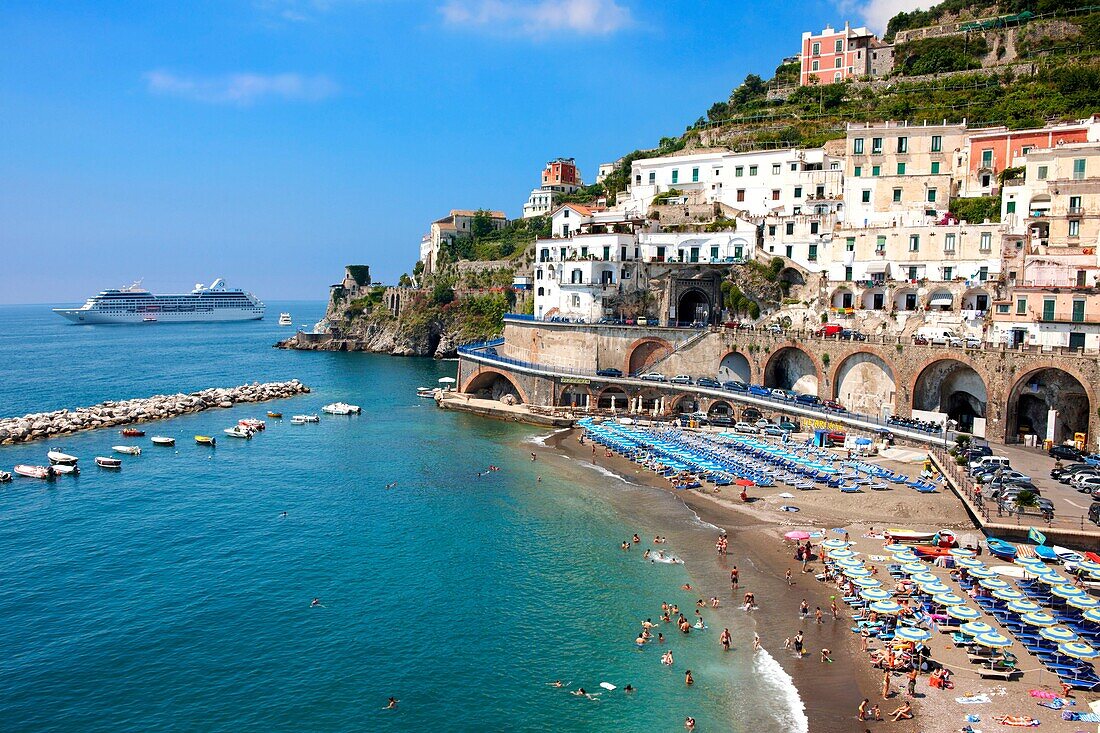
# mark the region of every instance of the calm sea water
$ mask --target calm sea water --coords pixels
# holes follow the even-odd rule
[[[273,321],[221,325],[73,326],[38,307],[0,307],[1,416],[90,404],[103,400],[297,377],[316,391],[293,400],[184,417],[146,427],[148,433],[176,436],[176,448],[161,448],[107,430],[0,450],[0,466],[43,462],[48,445],[82,456],[83,474],[48,484],[20,478],[0,488],[0,724],[4,731],[541,730],[679,730],[690,713],[704,730],[797,730],[801,725],[785,698],[782,673],[750,655],[750,622],[736,627],[737,651],[721,655],[717,628],[685,638],[669,633],[677,664],[665,669],[655,648],[636,651],[632,642],[639,620],[656,616],[662,599],[692,610],[694,597],[678,587],[691,579],[692,566],[654,566],[616,548],[631,533],[669,535],[673,551],[706,548],[714,534],[672,497],[604,476],[584,465],[530,461],[531,429],[443,412],[414,391],[454,372],[456,363],[358,354],[296,353],[270,348],[287,331]],[[222,439],[213,451],[193,444],[195,433],[217,434],[243,416],[312,411],[338,398],[362,405],[365,414],[298,427],[277,421],[251,442]],[[126,458],[121,473],[98,471],[91,459],[123,441],[143,443],[143,456]],[[638,693],[606,692],[594,703],[545,684],[557,678],[596,692],[601,681],[637,686]],[[314,322],[322,313],[322,303],[273,303],[269,311],[291,310],[296,323]],[[698,684],[686,689],[682,673],[690,666]],[[381,710],[391,694],[402,701],[396,711]],[[477,477],[491,463],[503,470]]]

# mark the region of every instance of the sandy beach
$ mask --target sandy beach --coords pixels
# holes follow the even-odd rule
[[[973,724],[976,730],[1004,729],[992,720],[993,715],[1028,715],[1047,723],[1065,725],[1057,711],[1038,706],[1027,690],[1037,688],[1060,690],[1052,673],[1035,670],[1041,666],[1018,644],[1013,647],[1027,673],[1013,682],[981,679],[963,651],[953,646],[948,635],[935,634],[928,643],[934,658],[955,672],[954,690],[931,689],[926,673],[919,677],[913,702],[915,720],[889,723],[887,714],[906,700],[904,675],[893,675],[891,699],[881,697],[882,672],[873,668],[850,626],[851,609],[840,602],[840,620],[832,620],[829,598],[837,593],[834,585],[813,578],[822,568],[817,552],[807,575],[793,557],[794,546],[782,537],[789,529],[847,528],[855,549],[873,561],[882,554],[883,540],[863,537],[891,525],[923,530],[950,528],[979,537],[956,498],[948,492],[921,494],[902,487],[890,491],[843,494],[834,490],[800,492],[793,498],[780,497],[786,486],[750,488],[751,503],[741,502],[734,488],[675,491],[665,479],[620,456],[580,443],[581,430],[561,431],[546,441],[545,457],[594,464],[634,482],[674,493],[704,521],[727,531],[730,541],[728,555],[718,557],[712,545],[677,549],[684,558],[702,597],[718,596],[723,600],[722,619],[727,624],[744,624],[745,615],[731,612],[746,591],[755,592],[759,609],[751,614],[763,644],[791,676],[804,703],[811,731],[925,731],[956,731],[967,725],[967,714],[979,715],[982,722]],[[878,705],[887,721],[857,722],[856,709],[864,697]],[[783,648],[784,641],[801,629],[805,634],[806,657],[800,659]],[[916,476],[921,466],[880,460],[883,464]],[[958,704],[955,697],[988,695],[988,703]],[[740,589],[731,592],[728,573],[735,564],[740,574]],[[808,602],[812,617],[802,622],[797,611],[803,598]],[[1078,693],[1078,711],[1088,712],[1087,702],[1097,697]],[[820,662],[820,649],[829,648],[833,663]],[[824,623],[817,624],[811,612],[819,606],[824,613]],[[783,576],[790,568],[795,583],[789,588]],[[798,513],[781,511],[781,505],[798,505]],[[948,582],[946,571],[936,570]]]

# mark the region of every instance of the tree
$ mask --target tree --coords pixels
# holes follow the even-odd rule
[[[413,283],[411,277],[406,273],[404,273],[399,277],[398,284],[401,287],[411,287]]]
[[[484,238],[494,231],[493,221],[489,212],[483,209],[480,209],[475,212],[471,222],[471,230],[474,240]]]
[[[439,282],[433,287],[432,296],[432,301],[436,304],[440,305],[452,302],[454,298],[454,292],[452,287],[446,282]]]

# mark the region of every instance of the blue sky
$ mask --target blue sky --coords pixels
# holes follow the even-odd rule
[[[0,303],[66,302],[142,277],[152,290],[176,290],[220,275],[266,299],[322,299],[345,263],[370,263],[377,278],[393,281],[416,262],[418,242],[431,220],[454,208],[498,208],[516,216],[547,158],[575,155],[587,181],[594,178],[596,165],[680,131],[751,72],[768,77],[782,56],[797,52],[801,30],[886,17],[911,0],[871,0],[864,6],[820,0],[802,3],[738,3],[715,0],[196,0],[186,2],[5,1],[0,15]]]

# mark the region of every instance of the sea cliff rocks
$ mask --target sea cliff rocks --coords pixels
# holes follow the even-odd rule
[[[114,427],[153,420],[165,419],[215,408],[228,408],[237,403],[253,403],[286,398],[310,392],[310,388],[296,379],[284,382],[256,383],[230,388],[214,388],[188,394],[161,395],[122,401],[108,401],[89,407],[84,407],[73,410],[65,409],[16,417],[0,419],[0,445],[28,442],[90,429]]]

